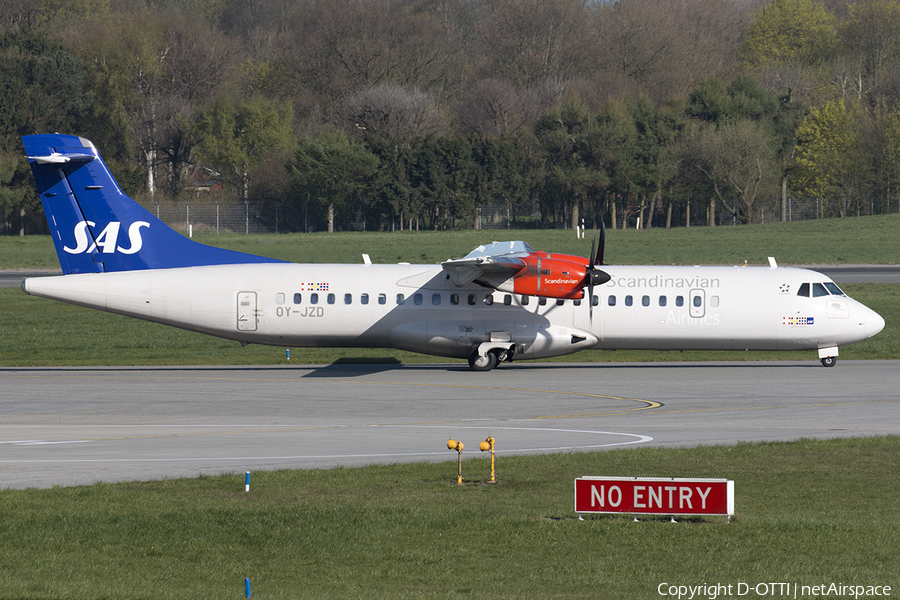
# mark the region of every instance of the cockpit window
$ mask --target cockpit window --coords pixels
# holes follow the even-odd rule
[[[799,286],[797,295],[803,297],[819,297],[831,295],[845,295],[841,289],[833,282],[827,282],[823,283],[804,283]]]
[[[845,295],[841,289],[833,282],[825,282],[824,285],[832,295]]]

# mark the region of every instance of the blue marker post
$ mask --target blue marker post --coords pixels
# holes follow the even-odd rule
[[[249,599],[251,598],[251,591],[250,580],[249,578],[245,578],[245,590],[246,598]]]
[[[245,492],[249,492],[250,490],[250,471],[245,472]]]
[[[289,362],[290,359],[290,348],[286,349],[286,358]]]

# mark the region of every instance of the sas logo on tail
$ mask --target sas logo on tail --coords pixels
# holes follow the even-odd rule
[[[143,221],[135,221],[128,228],[129,247],[117,246],[121,222],[110,222],[95,239],[95,241],[91,241],[88,234],[88,227],[94,228],[96,224],[91,221],[81,221],[74,227],[74,233],[76,244],[76,248],[63,247],[64,251],[70,254],[92,253],[97,247],[105,254],[117,252],[128,255],[137,253],[141,250],[143,242],[140,231],[141,227],[150,227],[150,223]]]

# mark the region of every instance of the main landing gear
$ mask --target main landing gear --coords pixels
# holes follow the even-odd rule
[[[828,356],[830,357],[823,357],[821,360],[822,365],[825,367],[831,367],[835,366],[837,359],[837,358],[833,356]]]
[[[468,360],[470,368],[475,371],[489,371],[496,367],[500,363],[511,359],[513,351],[512,347],[508,348],[502,347],[495,347],[486,351],[482,356],[476,348],[469,356]]]
[[[496,367],[499,361],[496,351],[490,351],[483,355],[479,355],[477,351],[475,351],[469,356],[468,360],[470,368],[475,371],[489,371]]]

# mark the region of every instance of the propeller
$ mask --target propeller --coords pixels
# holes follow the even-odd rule
[[[610,275],[596,266],[599,265],[604,265],[605,237],[605,224],[601,219],[600,244],[597,248],[595,233],[592,243],[590,262],[588,266],[587,273],[589,315],[590,321],[592,324],[593,304],[593,292],[594,286],[603,284],[607,282],[611,279]]]

